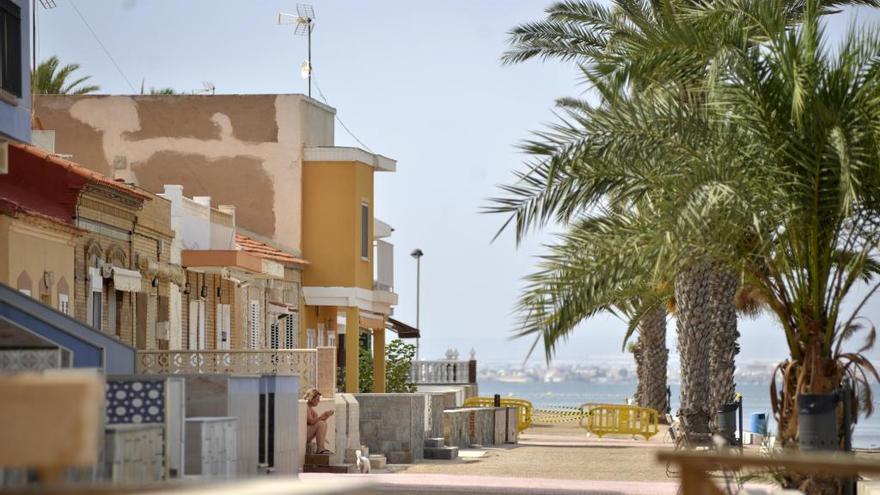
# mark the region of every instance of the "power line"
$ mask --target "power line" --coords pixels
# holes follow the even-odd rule
[[[132,93],[137,92],[131,82],[126,76],[119,65],[112,56],[108,50],[100,39],[95,31],[91,26],[77,7],[73,0],[69,0],[70,5],[71,5],[76,13],[91,33],[92,35],[116,69],[131,89]]]
[[[345,124],[341,119],[337,113],[335,116],[336,119],[346,132],[358,143],[365,149],[371,153],[375,153],[371,149],[358,138]],[[325,104],[329,104],[313,74],[309,77],[312,79],[317,90],[321,98]]]

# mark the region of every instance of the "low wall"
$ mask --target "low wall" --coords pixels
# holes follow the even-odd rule
[[[452,409],[456,407],[456,391],[448,391],[446,392],[430,392],[424,393],[426,401],[425,404],[425,434],[426,438],[437,438],[443,436],[443,412],[448,409]]]
[[[334,416],[336,425],[335,444],[335,453],[334,462],[340,464],[346,461],[346,450],[359,449],[361,445],[360,436],[360,422],[359,405],[353,394],[336,394],[335,401],[336,412]]]
[[[417,385],[416,389],[418,393],[453,393],[455,397],[455,404],[451,407],[462,407],[466,399],[478,395],[478,388],[477,384],[450,384],[448,385]]]
[[[411,463],[422,459],[424,450],[425,416],[425,395],[421,393],[392,393],[388,394],[353,394],[359,405],[360,421],[360,441],[369,448],[371,454],[380,454],[385,455],[389,463]]]
[[[516,408],[503,408],[466,408],[447,410],[443,412],[443,435],[446,445],[462,448],[468,448],[473,445],[490,446],[516,442],[517,436],[517,431],[516,427],[518,411]]]

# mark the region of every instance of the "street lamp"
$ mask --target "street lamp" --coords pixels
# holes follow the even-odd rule
[[[421,332],[419,317],[420,309],[420,260],[424,253],[423,253],[421,249],[417,248],[411,252],[411,256],[416,259],[417,263],[417,305],[416,324],[416,328]],[[419,361],[419,344],[420,338],[416,338],[416,361]]]

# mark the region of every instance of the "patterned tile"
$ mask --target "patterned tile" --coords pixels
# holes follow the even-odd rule
[[[165,382],[161,380],[113,380],[107,382],[106,393],[106,423],[111,424],[140,423],[164,423],[165,405]]]

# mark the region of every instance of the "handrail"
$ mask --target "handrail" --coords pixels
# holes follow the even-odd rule
[[[411,382],[415,384],[470,384],[469,369],[469,361],[437,360],[421,360],[412,362],[410,377]]]
[[[305,390],[317,386],[317,349],[268,349],[266,350],[154,350],[137,352],[137,361],[138,373],[147,374],[204,374],[208,373],[229,374],[284,374],[299,375],[301,380],[301,388]]]
[[[532,414],[533,406],[530,401],[523,399],[505,397],[500,399],[500,403],[501,407],[516,407],[519,409],[518,420],[518,431],[521,432],[530,426],[532,422]],[[476,396],[468,398],[463,403],[464,407],[492,407],[496,404],[493,397]]]

